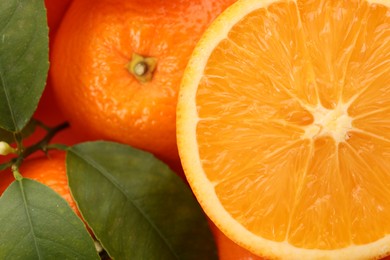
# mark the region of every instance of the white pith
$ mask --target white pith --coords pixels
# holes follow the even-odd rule
[[[352,124],[353,118],[349,116],[348,111],[348,104],[339,103],[334,109],[327,109],[321,105],[317,105],[313,110],[312,108],[311,114],[313,115],[314,121],[313,123],[309,125],[304,127],[305,133],[303,138],[314,139],[321,137],[330,136],[338,143],[348,140],[348,131],[352,129]]]

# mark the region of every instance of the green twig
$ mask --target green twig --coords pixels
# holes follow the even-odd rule
[[[12,166],[12,170],[15,176],[15,178],[19,176],[18,171],[19,167],[23,161],[25,159],[29,156],[37,151],[42,150],[45,154],[50,149],[55,149],[66,150],[68,146],[60,144],[49,144],[53,137],[59,132],[69,127],[69,122],[64,122],[52,128],[46,126],[40,123],[39,122],[39,126],[47,131],[47,133],[41,140],[30,146],[24,148],[22,135],[19,133],[15,133],[15,138],[17,145],[17,152],[18,156],[11,159],[7,162],[0,164],[0,171],[1,171]]]
[[[37,123],[35,124],[48,132],[51,131],[51,127],[45,124],[41,121],[37,120],[34,121]]]
[[[13,164],[18,168],[24,159],[26,158],[35,152],[39,150],[41,150],[46,153],[48,149],[48,145],[54,136],[59,132],[69,127],[69,123],[68,122],[64,122],[64,123],[58,125],[53,128],[47,128],[47,133],[45,137],[41,140],[34,144],[30,146],[25,148],[19,155],[18,157],[13,160]]]
[[[19,181],[22,180],[23,177],[19,171],[19,170],[18,166],[14,164],[15,165],[11,165],[13,166],[11,167],[14,178]]]

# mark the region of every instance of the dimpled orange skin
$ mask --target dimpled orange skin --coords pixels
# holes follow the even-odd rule
[[[53,151],[46,155],[24,160],[19,170],[23,177],[32,179],[48,186],[64,198],[77,215],[81,218],[81,215],[71,195],[70,190],[68,185],[68,181],[66,173],[65,152],[59,151]],[[11,184],[14,179],[9,169],[7,171],[1,172],[0,187],[0,196],[7,187]]]
[[[214,18],[236,0],[220,0],[216,1],[202,0],[191,1],[185,0],[136,0],[132,1],[114,0],[79,0],[73,2],[66,14],[57,33],[52,52],[51,75],[55,94],[60,107],[71,124],[80,131],[87,133],[92,139],[102,139],[120,142],[151,152],[166,162],[175,162],[179,161],[176,143],[176,107],[179,87],[182,75],[193,48],[206,28]],[[134,53],[147,57],[157,58],[157,65],[151,81],[141,84],[126,68]]]

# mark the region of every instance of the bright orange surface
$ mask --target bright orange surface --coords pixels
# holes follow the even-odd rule
[[[386,242],[390,233],[390,107],[390,25],[389,6],[361,1],[278,1],[256,9],[241,0],[240,5],[251,11],[240,17],[239,9],[230,9],[215,27],[211,27],[195,53],[181,90],[183,99],[179,105],[178,140],[183,166],[190,184],[209,217],[226,231],[232,239],[259,253],[278,254],[277,246],[306,254],[324,253],[336,249],[358,253],[358,246]],[[378,245],[378,255],[389,253],[389,247]],[[264,248],[266,243],[274,245],[272,253]],[[232,20],[236,21],[226,34]]]

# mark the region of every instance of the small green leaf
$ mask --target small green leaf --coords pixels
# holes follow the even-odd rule
[[[116,259],[217,259],[215,244],[204,214],[187,185],[164,164],[148,153],[137,150],[125,145],[108,142],[88,142],[71,147],[67,155],[67,168],[70,187],[84,218],[109,254]]]
[[[0,259],[99,259],[93,241],[85,227],[84,223],[76,215],[64,199],[48,187],[38,182],[24,178],[20,181],[14,181],[7,189],[0,198]]]
[[[49,65],[48,60],[48,31],[44,1],[40,0],[6,0],[0,1],[0,108],[0,127],[10,132],[20,132],[32,117],[44,89]]]

